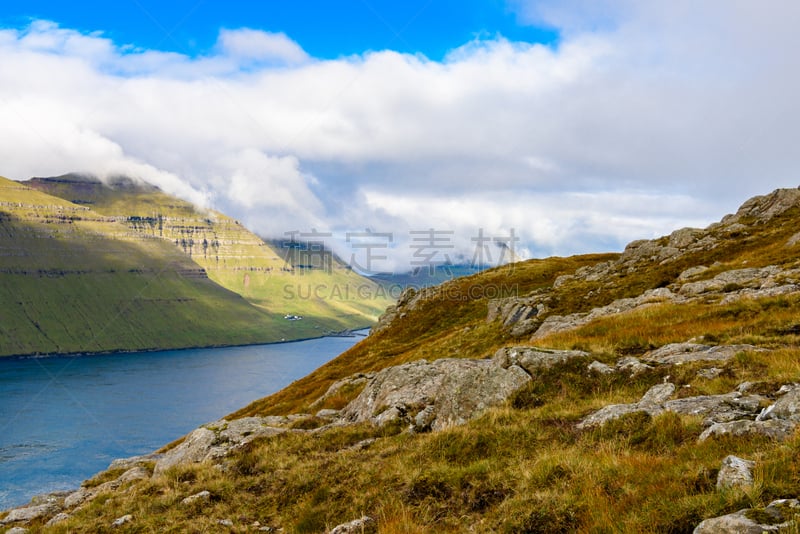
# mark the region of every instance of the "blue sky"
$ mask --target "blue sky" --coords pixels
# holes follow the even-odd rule
[[[746,198],[800,183],[800,162],[796,147],[800,86],[796,52],[800,47],[800,3],[790,0],[758,3],[747,0],[509,0],[315,1],[122,0],[110,2],[5,1],[0,9],[0,175],[19,180],[75,172],[139,177],[179,196],[225,212],[267,237],[314,229],[340,236],[366,228],[395,234],[393,254],[400,269],[412,256],[409,232],[429,228],[454,232],[454,253],[471,257],[474,235],[520,236],[521,254],[536,257],[621,249],[631,240],[656,237],[685,226],[705,226],[737,208]]]
[[[32,19],[45,19],[55,21],[64,26],[88,32],[101,31],[116,42],[144,48],[177,52],[193,56],[207,54],[215,44],[220,28],[255,28],[272,32],[283,32],[297,42],[313,57],[328,59],[386,49],[415,54],[420,53],[431,59],[441,60],[448,51],[478,37],[493,37],[500,34],[512,41],[554,43],[559,35],[555,29],[522,22],[516,11],[503,0],[342,0],[272,0],[260,1],[238,0],[175,0],[169,1],[137,0],[65,2],[56,0],[8,0],[3,2],[0,24],[7,26],[22,26]]]

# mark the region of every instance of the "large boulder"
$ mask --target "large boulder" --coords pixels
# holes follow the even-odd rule
[[[743,509],[731,514],[705,520],[694,529],[694,534],[759,534],[773,532],[779,532],[789,527],[794,516],[800,512],[800,503],[795,499],[782,499],[771,502],[765,509]]]
[[[521,367],[532,375],[544,370],[548,369],[558,364],[562,364],[572,359],[588,357],[589,353],[577,350],[555,350],[524,346],[516,346],[500,348],[493,356],[493,360],[496,364],[505,369],[515,365]]]
[[[431,362],[423,360],[383,369],[370,381],[360,395],[342,410],[342,417],[353,422],[370,421],[380,425],[400,419],[414,424],[417,430],[438,430],[454,425],[463,423],[490,407],[500,404],[532,380],[530,375],[517,365],[509,365],[506,369],[491,360],[442,359]]]
[[[687,342],[668,344],[649,352],[642,357],[646,361],[666,365],[678,365],[689,362],[706,361],[726,361],[734,357],[737,353],[749,351],[759,351],[764,350],[750,345],[728,345],[712,346]]]

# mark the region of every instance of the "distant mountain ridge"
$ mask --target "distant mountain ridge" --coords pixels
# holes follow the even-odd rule
[[[375,284],[338,263],[327,272],[297,272],[285,256],[236,221],[220,213],[201,210],[146,183],[122,177],[104,183],[90,176],[67,175],[53,178],[35,178],[23,183],[0,178],[0,317],[0,355],[131,350],[256,343],[315,337],[329,332],[369,326],[390,301]],[[327,294],[320,298],[303,298],[288,289],[300,285],[314,287],[318,285],[361,289],[347,292],[347,298]],[[303,320],[287,321],[285,316],[299,317]]]

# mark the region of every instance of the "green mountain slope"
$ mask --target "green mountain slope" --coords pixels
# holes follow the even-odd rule
[[[0,355],[153,349],[267,342],[316,336],[332,331],[368,325],[386,303],[379,298],[360,301],[355,290],[350,300],[285,298],[284,287],[301,278],[289,270],[276,277],[273,272],[286,267],[274,250],[234,221],[218,213],[201,214],[193,206],[150,187],[120,179],[112,189],[92,179],[69,177],[62,179],[38,179],[27,185],[0,178]],[[344,284],[372,286],[370,282],[342,269],[329,277],[320,272],[302,279],[304,284]],[[285,314],[302,315],[304,320],[286,321]]]

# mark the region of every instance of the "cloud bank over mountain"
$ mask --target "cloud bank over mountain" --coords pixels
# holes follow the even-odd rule
[[[550,25],[561,31],[558,43],[549,46],[508,41],[501,36],[477,39],[452,50],[443,61],[385,50],[326,60],[311,57],[288,35],[249,28],[221,29],[217,45],[205,56],[144,49],[37,19],[24,28],[0,30],[0,172],[15,179],[77,171],[138,176],[184,198],[226,211],[266,236],[314,229],[335,234],[340,252],[347,255],[346,231],[394,232],[387,262],[398,268],[414,254],[408,231],[431,229],[453,232],[451,254],[469,254],[479,227],[489,235],[507,235],[513,228],[526,254],[539,256],[617,248],[631,239],[658,235],[680,225],[706,225],[759,191],[800,184],[800,165],[793,142],[800,119],[800,70],[795,68],[800,7],[794,3],[710,2],[576,2],[513,2],[521,22]]]

